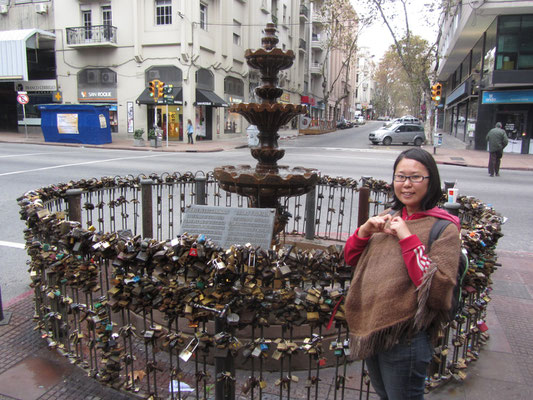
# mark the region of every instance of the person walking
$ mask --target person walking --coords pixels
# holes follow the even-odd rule
[[[345,303],[346,320],[349,327],[352,354],[355,358],[364,360],[373,386],[380,399],[387,400],[423,399],[427,369],[433,354],[433,343],[437,338],[440,325],[447,318],[446,314],[451,308],[461,246],[459,219],[436,206],[442,197],[441,183],[437,166],[432,156],[425,150],[418,148],[404,151],[396,159],[393,170],[393,202],[391,208],[378,215],[368,219],[347,241],[345,247],[345,262],[354,267],[354,273]],[[431,228],[439,218],[452,221],[432,244],[430,250],[426,249]]]
[[[188,140],[188,144],[193,144],[193,135],[194,131],[191,120],[189,119],[188,118],[187,125],[187,130]]]
[[[490,130],[486,136],[486,139],[488,143],[489,153],[488,173],[492,178],[494,175],[499,176],[499,172],[501,161],[503,154],[503,149],[507,146],[508,142],[507,134],[502,128],[502,124],[499,122],[497,122],[494,128]]]

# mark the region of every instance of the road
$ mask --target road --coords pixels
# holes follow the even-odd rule
[[[28,290],[28,278],[23,236],[24,223],[19,218],[19,208],[16,202],[17,197],[30,190],[51,184],[84,178],[120,175],[132,175],[181,171],[208,171],[219,165],[238,164],[254,165],[255,161],[246,148],[216,153],[163,153],[19,144],[4,144],[0,149],[0,206],[0,221],[3,228],[0,233],[0,247],[3,259],[0,269],[0,282],[4,304]],[[379,179],[391,180],[393,161],[406,146],[372,146],[367,139],[369,131],[378,127],[382,123],[372,122],[362,126],[318,136],[306,136],[282,141],[281,146],[286,149],[286,154],[279,164],[317,168],[326,175],[350,177],[372,176]],[[489,178],[484,169],[442,165],[438,167],[443,180],[456,181],[461,193],[475,197],[488,204],[510,219],[504,226],[504,236],[498,245],[500,249],[529,252],[532,244],[530,233],[533,225],[533,213],[528,212],[533,193],[531,182],[531,172],[503,170],[501,179]]]

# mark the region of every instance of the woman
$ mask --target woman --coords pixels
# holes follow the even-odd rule
[[[456,278],[460,250],[459,219],[436,207],[442,196],[439,173],[435,161],[429,153],[419,148],[403,151],[395,161],[393,178],[394,192],[392,209],[370,219],[357,229],[347,241],[345,248],[345,260],[349,265],[356,266],[346,301],[346,315],[351,337],[352,354],[359,359],[365,360],[373,386],[380,398],[390,400],[423,399],[426,371],[432,356],[431,340],[447,310],[451,309],[451,301]],[[452,221],[432,244],[428,254],[425,249],[431,228],[438,218]]]
[[[194,132],[191,120],[189,119],[188,118],[187,125],[187,130],[188,140],[188,144],[193,144],[193,134]]]

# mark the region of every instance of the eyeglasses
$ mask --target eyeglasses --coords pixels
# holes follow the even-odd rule
[[[429,176],[425,176],[417,175],[409,176],[398,174],[394,174],[393,178],[395,182],[404,182],[408,179],[413,183],[420,183],[424,181],[424,179],[429,179],[430,177]]]

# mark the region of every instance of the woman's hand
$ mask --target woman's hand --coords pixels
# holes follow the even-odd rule
[[[372,234],[380,232],[386,232],[386,227],[389,221],[391,221],[392,217],[390,214],[388,214],[381,216],[375,216],[370,218],[359,228],[358,235],[359,237],[364,238],[370,237]]]
[[[397,217],[392,218],[386,229],[384,231],[389,234],[396,236],[400,240],[404,239],[412,234],[411,233],[406,223],[401,217],[397,216]]]

